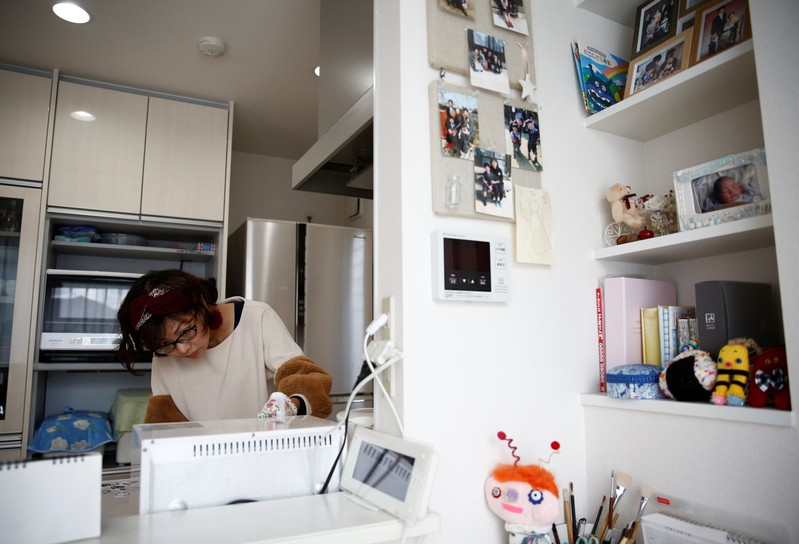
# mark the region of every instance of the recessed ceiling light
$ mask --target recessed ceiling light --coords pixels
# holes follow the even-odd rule
[[[84,111],[74,111],[69,114],[74,120],[90,122],[95,120],[95,116],[88,112]]]
[[[317,66],[314,70],[315,75],[318,77],[320,74],[320,66]]]
[[[83,24],[89,22],[91,18],[90,14],[83,8],[71,2],[60,2],[53,5],[53,11],[57,16],[66,21],[78,24]]]

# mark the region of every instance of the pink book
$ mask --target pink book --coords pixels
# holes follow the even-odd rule
[[[612,277],[604,279],[605,354],[606,370],[619,365],[643,363],[641,316],[641,308],[662,305],[676,305],[676,286],[675,282],[626,277]]]

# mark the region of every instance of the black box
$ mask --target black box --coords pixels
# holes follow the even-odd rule
[[[710,353],[713,358],[717,357],[719,351],[731,338],[753,338],[761,348],[777,344],[780,336],[778,320],[775,315],[770,284],[733,281],[706,281],[695,283],[696,315],[698,324],[699,348]]]

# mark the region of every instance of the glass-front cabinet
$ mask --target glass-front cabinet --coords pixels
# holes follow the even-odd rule
[[[33,299],[36,246],[38,236],[41,190],[37,188],[7,185],[0,180],[0,460],[18,459],[24,450],[22,443],[27,384],[30,376],[30,328],[34,303]]]

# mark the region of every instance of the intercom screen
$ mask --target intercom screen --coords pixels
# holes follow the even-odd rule
[[[443,248],[445,283],[444,290],[473,291],[491,292],[491,253],[490,242],[484,241],[457,239],[444,237],[443,242]]]

